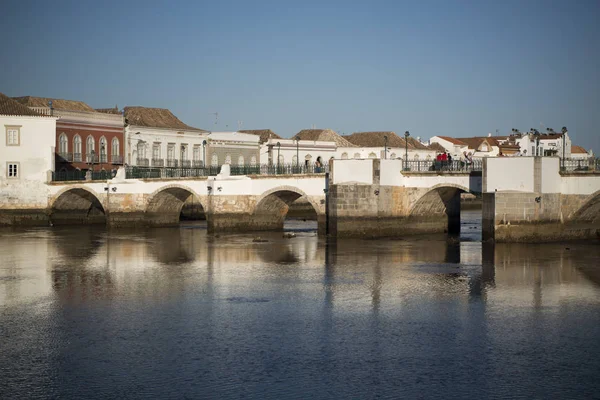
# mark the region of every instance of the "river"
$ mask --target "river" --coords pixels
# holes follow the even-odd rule
[[[127,232],[86,226],[0,230],[0,398],[171,399],[371,399],[375,398],[478,399],[587,399],[600,397],[600,247],[597,242],[482,246],[479,211],[468,211],[463,213],[461,240],[449,240],[444,236],[415,237],[402,240],[327,240],[316,236],[314,222],[288,222],[285,228],[296,236],[288,239],[279,233],[210,236],[203,223],[184,223],[180,227]]]

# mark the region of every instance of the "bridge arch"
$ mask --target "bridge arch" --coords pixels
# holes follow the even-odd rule
[[[280,186],[271,189],[261,194],[256,200],[253,215],[254,225],[258,227],[262,227],[275,230],[283,228],[284,221],[289,210],[290,205],[300,198],[305,198],[312,208],[317,216],[324,213],[324,206],[320,204],[318,200],[308,195],[299,188],[292,186]]]
[[[76,185],[62,189],[50,199],[49,205],[50,215],[50,223],[54,225],[85,224],[106,224],[105,208],[97,193],[82,185]]]
[[[420,196],[413,202],[410,208],[409,216],[415,218],[439,218],[445,215],[447,218],[447,232],[455,234],[460,232],[460,221],[461,193],[465,192],[470,193],[469,188],[458,184],[448,183],[441,183],[433,186]]]
[[[146,222],[151,225],[178,225],[183,210],[188,209],[198,212],[204,215],[206,208],[206,201],[201,198],[195,191],[187,186],[178,184],[172,184],[161,187],[149,195],[145,211],[146,217]]]
[[[599,190],[592,194],[584,201],[582,206],[575,212],[572,219],[575,221],[583,221],[587,222],[600,223],[600,190]]]

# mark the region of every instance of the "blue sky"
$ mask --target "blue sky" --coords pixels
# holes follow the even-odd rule
[[[95,108],[132,105],[168,108],[188,125],[211,130],[235,130],[243,120],[242,130],[270,128],[285,138],[313,125],[347,134],[358,131],[375,130],[411,131],[411,135],[426,138],[436,135],[471,136],[510,132],[511,128],[525,129],[568,126],[573,142],[600,153],[600,51],[600,2],[591,0],[563,1],[427,1],[299,1],[174,1],[168,2],[14,1],[3,2],[0,20],[4,29],[0,91],[10,96],[26,95],[81,100]],[[220,113],[216,126],[213,112]]]

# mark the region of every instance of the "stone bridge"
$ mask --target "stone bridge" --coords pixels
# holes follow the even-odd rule
[[[378,237],[440,232],[457,233],[460,229],[460,194],[464,192],[483,194],[483,240],[510,241],[540,241],[560,239],[597,237],[600,233],[600,172],[559,173],[559,159],[550,157],[500,157],[485,159],[483,171],[402,171],[402,160],[332,160],[330,166],[330,174],[230,176],[225,165],[222,173],[214,177],[137,179],[126,179],[122,168],[115,178],[107,181],[52,182],[28,186],[26,190],[12,191],[8,185],[0,194],[0,225],[36,224],[43,225],[104,223],[116,227],[178,225],[184,204],[205,214],[209,232],[281,230],[291,202],[303,196],[317,214],[319,233],[339,237]]]
[[[325,174],[274,176],[231,176],[225,172],[214,177],[155,179],[125,179],[120,172],[115,179],[103,182],[55,183],[49,185],[48,216],[51,224],[105,223],[114,227],[155,226],[166,226],[179,224],[181,212],[185,202],[205,213],[209,232],[259,231],[283,229],[283,223],[290,204],[302,196],[315,210],[321,231],[325,230]]]

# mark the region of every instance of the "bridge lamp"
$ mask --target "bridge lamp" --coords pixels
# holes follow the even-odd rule
[[[278,142],[276,144],[278,148],[277,159],[277,165],[279,171],[280,165],[280,150],[281,144],[282,143]]]
[[[384,159],[387,159],[387,146],[388,138],[387,136],[388,135],[384,136]]]
[[[408,170],[408,138],[410,135],[409,131],[405,131],[404,135],[405,141],[405,170]]]
[[[206,149],[207,141],[205,140],[204,139],[202,143],[203,149],[203,166],[206,166]]]

